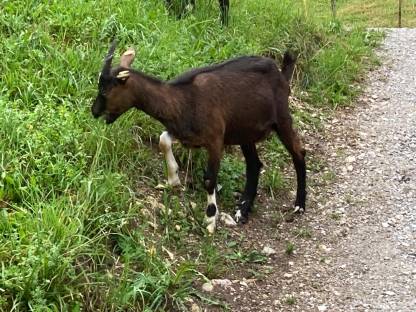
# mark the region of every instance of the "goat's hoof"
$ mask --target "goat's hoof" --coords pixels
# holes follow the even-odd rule
[[[294,213],[303,214],[305,212],[305,208],[304,207],[296,206],[295,205],[293,212]]]
[[[210,235],[214,234],[216,227],[216,223],[214,222],[210,223],[206,226],[206,228],[207,230]]]
[[[238,209],[235,214],[235,220],[237,224],[244,224],[248,222],[248,216],[247,214],[243,214],[240,209]]]
[[[208,217],[207,215],[205,218],[205,223],[207,224],[206,228],[208,232],[210,235],[214,233],[216,228],[216,222],[219,214],[218,213],[213,216]]]

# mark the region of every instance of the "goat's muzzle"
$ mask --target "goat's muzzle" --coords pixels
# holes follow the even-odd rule
[[[104,119],[106,123],[107,124],[111,124],[117,120],[120,115],[121,114],[117,114],[107,113],[104,115]]]
[[[101,116],[102,114],[103,113],[99,112],[93,108],[95,107],[93,105],[91,108],[91,112],[94,118],[97,118]]]
[[[100,97],[102,96],[100,95],[98,95],[93,104],[91,107],[91,112],[94,117],[95,118],[97,118],[104,114],[105,108],[105,99]]]

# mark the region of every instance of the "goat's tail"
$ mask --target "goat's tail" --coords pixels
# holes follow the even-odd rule
[[[291,80],[294,70],[297,57],[292,53],[288,51],[286,51],[283,58],[282,72],[284,76],[288,82]]]

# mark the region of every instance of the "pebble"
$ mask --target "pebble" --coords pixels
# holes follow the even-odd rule
[[[212,283],[211,282],[207,282],[202,285],[202,288],[205,292],[209,292],[213,291],[214,288]]]
[[[232,285],[232,284],[231,280],[227,279],[212,279],[211,282],[213,286],[217,286],[217,285],[221,287],[228,287]]]
[[[220,214],[220,218],[221,222],[223,222],[226,226],[233,227],[237,225],[237,223],[235,221],[229,214],[221,212]]]
[[[193,303],[191,307],[191,312],[199,312],[203,311],[201,309],[197,304]]]
[[[265,246],[262,251],[263,254],[267,256],[269,256],[275,254],[276,254],[276,250],[268,246]]]
[[[319,311],[322,312],[327,310],[327,306],[325,305],[319,305],[318,308]]]

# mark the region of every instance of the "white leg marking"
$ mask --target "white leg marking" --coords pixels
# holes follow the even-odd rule
[[[214,204],[216,208],[215,215],[210,217],[206,216],[207,229],[210,234],[213,234],[215,230],[216,226],[216,222],[219,214],[218,207],[216,201],[216,197],[215,192],[214,190],[213,194],[207,194],[207,208],[210,204]]]
[[[241,214],[241,210],[239,209],[238,209],[235,214],[235,221],[238,223],[242,216]]]
[[[167,166],[168,176],[168,184],[172,186],[180,185],[180,180],[177,172],[179,167],[176,161],[172,151],[172,145],[173,139],[166,130],[160,136],[159,146],[162,152],[164,153]]]
[[[235,214],[235,221],[238,223],[240,220],[242,216],[241,211],[241,209],[238,209]],[[240,205],[244,205],[246,201],[242,201],[240,204]]]
[[[305,212],[304,211],[304,208],[300,208],[299,206],[295,206],[294,209],[294,211],[295,213],[299,211],[301,213]]]

